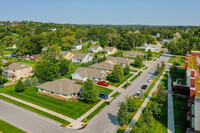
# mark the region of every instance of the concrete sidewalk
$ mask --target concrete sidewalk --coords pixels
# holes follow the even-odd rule
[[[168,133],[175,133],[174,120],[174,114],[173,103],[173,99],[172,95],[168,93]],[[168,91],[172,91],[171,79],[171,75],[168,74]]]
[[[157,89],[158,86],[164,75],[166,71],[166,69],[162,74],[157,82],[152,89],[143,103],[140,108],[134,116],[130,123],[129,124],[129,125],[126,129],[124,133],[130,133],[132,129],[132,125],[131,127],[132,124],[137,122],[140,116],[145,108],[151,97],[153,92]]]

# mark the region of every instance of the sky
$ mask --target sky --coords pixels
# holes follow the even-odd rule
[[[26,20],[30,21],[47,22],[51,22],[65,24],[110,24],[117,25],[117,24],[124,25],[129,24],[136,25],[136,24],[145,25],[200,25],[200,0],[0,0],[0,21],[19,21]]]

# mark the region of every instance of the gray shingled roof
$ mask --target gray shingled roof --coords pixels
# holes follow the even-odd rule
[[[50,82],[49,81],[42,84],[37,87],[43,89],[58,93],[66,94],[69,95],[73,93],[79,93],[80,91],[82,86],[75,84],[75,81],[69,80],[71,79],[63,78],[58,80]]]
[[[102,50],[105,51],[107,51],[112,52],[115,47],[106,47]]]
[[[123,53],[127,55],[131,55],[135,56],[139,55],[143,56],[144,54],[140,52],[134,51],[131,51]]]
[[[100,62],[102,63],[97,63],[90,66],[91,68],[103,70],[112,70],[114,66],[115,65],[105,62]]]
[[[78,67],[76,71],[74,72],[79,74],[83,77],[91,77],[102,78],[104,74],[104,73],[101,72],[101,70],[94,69],[86,67]]]
[[[88,50],[94,49],[95,50],[99,49],[97,48],[101,46],[96,45],[93,45],[89,47]]]
[[[82,59],[88,54],[84,53],[76,53],[73,58],[80,60],[84,60]]]
[[[106,61],[109,62],[107,61],[111,61],[115,64],[121,63],[125,64],[129,64],[131,62],[128,58],[118,57],[108,57]]]
[[[60,53],[62,56],[63,57],[64,57],[70,52],[66,51],[60,51]]]
[[[11,70],[17,70],[30,67],[32,66],[20,63],[13,63],[11,64],[7,67],[7,68]]]

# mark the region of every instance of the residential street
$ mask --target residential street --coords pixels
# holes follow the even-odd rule
[[[89,121],[88,126],[85,127],[82,131],[82,132],[87,133],[113,133],[118,129],[117,118],[116,116],[121,102],[125,101],[124,97],[127,96],[135,94],[141,87],[144,84],[150,85],[150,83],[147,83],[147,80],[152,74],[156,69],[157,63],[161,63],[161,61],[166,61],[170,58],[170,54],[163,54],[157,61],[152,63],[152,67],[151,65],[146,71],[144,71],[142,75],[132,82],[132,84],[125,90],[114,100],[112,102],[109,106],[105,107],[102,111],[91,120]]]
[[[28,132],[29,133],[70,133],[76,133],[79,131],[77,130],[73,130],[68,128],[64,128],[60,127],[60,124],[54,121],[39,115],[33,112],[29,111],[17,106],[2,100],[0,100],[0,119],[1,119],[23,130]]]

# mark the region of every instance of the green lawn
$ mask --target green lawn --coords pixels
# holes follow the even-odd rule
[[[117,97],[120,93],[117,91],[110,97]]]
[[[15,127],[8,123],[2,120],[0,120],[0,132],[5,133],[24,133],[26,132],[22,130],[16,127]]]
[[[16,101],[10,99],[0,95],[0,99],[1,99],[14,104],[18,106],[31,111],[39,114],[46,117],[56,121],[64,125],[68,125],[71,123],[65,120],[55,116],[42,111],[29,106]]]
[[[128,75],[124,76],[122,80],[119,82],[114,83],[114,82],[109,81],[109,83],[111,86],[118,87],[123,83],[126,81],[128,80],[126,79],[128,79],[134,74],[129,73]]]
[[[32,103],[37,105],[48,109],[59,113],[67,116],[71,118],[76,119],[83,115],[85,113],[90,109],[101,100],[99,99],[97,99],[95,103],[91,104],[89,104],[79,100],[80,101],[78,101],[71,99],[67,100],[69,101],[62,100],[47,96],[47,95],[40,94],[37,92],[37,88],[35,86],[30,88],[25,89],[25,91],[24,92],[20,94],[15,92],[14,89],[13,87],[13,89],[6,92],[8,94],[18,98]],[[6,88],[8,87],[3,87]]]
[[[139,70],[130,69],[131,72],[137,72]]]
[[[105,101],[104,103],[103,103],[89,115],[86,117],[86,120],[84,119],[83,118],[82,122],[88,122],[90,120],[104,108],[107,104]]]
[[[95,85],[95,89],[96,89],[98,94],[101,93],[105,93],[109,94],[114,90],[108,89],[108,88],[97,85]],[[75,83],[83,86],[85,84],[83,83],[77,82]]]
[[[174,62],[178,62],[177,63],[181,65],[179,66],[185,66],[185,56],[181,56],[175,55],[177,56],[171,56],[169,60],[168,59],[168,63],[172,63],[173,64]]]
[[[140,76],[136,75],[129,81],[132,82],[138,77]]]
[[[133,62],[129,64],[134,68],[140,69],[145,66],[144,64],[141,66],[140,67],[136,66],[137,65]]]

